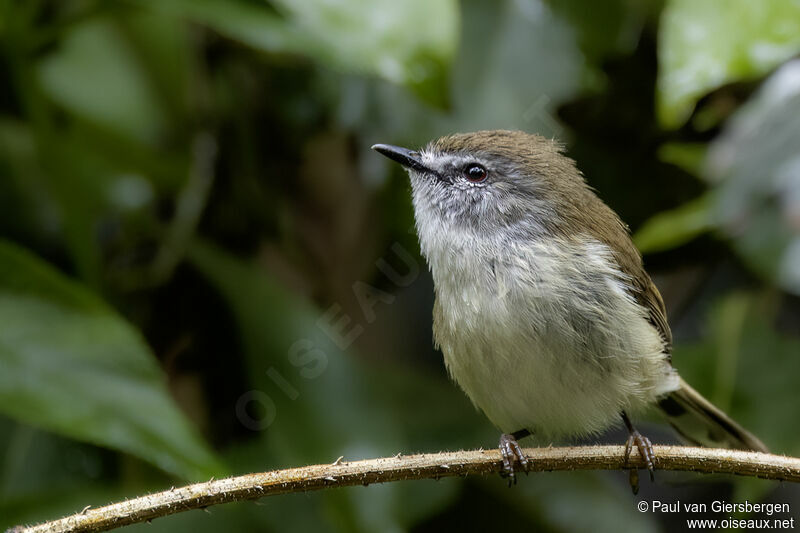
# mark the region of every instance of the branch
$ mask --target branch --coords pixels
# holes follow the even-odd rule
[[[8,531],[16,533],[103,531],[185,511],[233,501],[252,500],[272,495],[392,481],[499,473],[501,469],[501,458],[498,450],[478,450],[393,457],[309,466],[209,481],[149,495],[95,509],[88,508],[75,515],[29,527],[19,526]],[[800,482],[800,459],[761,453],[702,448],[667,446],[654,446],[656,469],[733,474],[769,479]],[[530,448],[524,450],[529,462],[527,472],[574,470],[610,470],[644,466],[639,455],[632,456],[629,464],[624,463],[624,446],[587,446],[556,448]]]

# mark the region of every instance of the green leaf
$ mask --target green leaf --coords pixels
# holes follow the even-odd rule
[[[711,90],[733,81],[758,78],[800,51],[800,4],[792,0],[753,1],[748,0],[668,0],[662,15],[659,36],[658,115],[663,125],[672,128],[680,126],[688,117],[698,99]]]
[[[169,472],[186,478],[197,479],[220,474],[223,468],[170,398],[162,372],[140,335],[128,324],[89,291],[66,278],[38,258],[9,242],[0,241],[0,365],[0,411],[16,419],[80,440],[131,453]]]
[[[672,142],[661,145],[658,150],[658,158],[662,161],[672,164],[695,176],[701,176],[703,170],[702,166],[706,155],[708,147],[706,143],[684,143]]]
[[[265,52],[298,54],[307,56],[322,64],[342,71],[373,74],[392,82],[408,86],[427,100],[440,103],[444,97],[444,81],[447,67],[456,50],[459,12],[456,0],[394,2],[390,0],[335,2],[312,0],[301,2],[277,0],[273,10],[265,3],[230,0],[139,0],[144,5],[182,15],[204,24],[229,37]]]
[[[201,108],[202,96],[207,89],[205,71],[201,70],[202,58],[202,49],[193,37],[192,27],[179,17],[166,15],[164,13],[138,9],[122,11],[117,18],[118,25],[146,73],[148,81],[162,100],[162,107],[170,124],[170,134],[190,134],[191,130],[186,125],[197,125],[197,117],[208,108],[208,104]]]
[[[143,142],[157,142],[163,134],[165,128],[164,119],[166,113],[151,82],[130,45],[111,19],[94,18],[70,28],[61,46],[42,60],[38,67],[39,81],[44,92],[53,100],[74,114]]]
[[[658,213],[645,222],[633,237],[634,242],[642,253],[653,253],[673,249],[686,243],[714,227],[710,212],[711,200],[710,196],[706,195],[685,204],[673,210]]]

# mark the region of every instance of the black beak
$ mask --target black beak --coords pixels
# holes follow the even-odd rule
[[[405,167],[420,172],[433,174],[438,176],[437,172],[427,167],[422,163],[419,152],[396,146],[383,144],[375,144],[370,148],[399,163]]]

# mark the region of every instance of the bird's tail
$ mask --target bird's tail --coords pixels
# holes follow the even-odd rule
[[[659,406],[667,416],[669,422],[683,438],[695,445],[718,448],[727,448],[757,451],[768,453],[766,446],[755,436],[749,432],[712,404],[684,381],[680,378],[680,387],[659,402]]]

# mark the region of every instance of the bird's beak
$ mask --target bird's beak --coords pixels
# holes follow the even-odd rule
[[[396,146],[383,144],[375,144],[370,148],[399,163],[405,167],[419,172],[432,174],[438,176],[438,172],[426,166],[421,160],[419,152]]]

